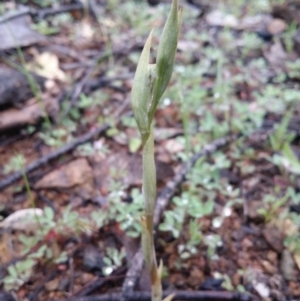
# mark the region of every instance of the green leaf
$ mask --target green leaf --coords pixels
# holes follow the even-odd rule
[[[156,169],[154,157],[154,145],[153,130],[151,127],[150,135],[143,148],[142,164],[143,170],[143,190],[145,205],[145,211],[146,215],[153,215],[156,201],[156,187],[157,183],[156,178]]]
[[[9,266],[8,269],[8,271],[11,276],[12,277],[17,278],[18,274],[15,266]]]
[[[141,144],[141,139],[137,138],[131,138],[129,141],[129,149],[131,153],[134,153],[140,148]]]
[[[298,159],[295,155],[291,147],[288,143],[285,143],[282,150],[283,154],[288,161],[289,161],[296,173],[300,173],[300,163]]]
[[[54,214],[53,210],[49,207],[46,207],[44,210],[44,214],[47,218],[48,220],[52,221],[54,218]]]
[[[138,63],[135,75],[132,89],[131,102],[135,119],[142,137],[147,137],[144,139],[148,139],[150,123],[148,119],[148,109],[150,105],[151,101],[151,90],[150,81],[149,66],[150,52],[152,36],[152,30],[145,44]]]
[[[154,85],[154,95],[149,114],[151,120],[153,116],[159,101],[167,86],[170,80],[172,75],[175,56],[177,48],[178,39],[181,22],[181,9],[182,8],[178,9],[178,0],[173,0],[171,10],[168,17],[166,22],[161,36],[156,59],[156,79]]]

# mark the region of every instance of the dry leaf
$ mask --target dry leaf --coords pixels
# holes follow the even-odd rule
[[[46,175],[35,184],[35,187],[39,189],[49,189],[53,188],[64,189],[68,189],[77,186],[83,186],[86,184],[90,184],[93,180],[93,175],[92,170],[88,162],[85,158],[80,158],[73,161]]]
[[[66,81],[66,76],[64,72],[59,68],[59,62],[58,58],[55,54],[48,52],[43,52],[45,53],[37,54],[35,56],[35,63],[28,65],[29,68],[38,74],[45,77],[49,79],[57,80]]]
[[[39,102],[29,103],[32,101],[28,101],[29,104],[25,106],[21,109],[10,109],[0,112],[0,131],[4,131],[10,129],[18,128],[27,125],[32,125],[37,123],[45,114],[43,106]],[[44,101],[45,108],[48,115],[55,116],[58,109],[58,101],[54,99],[50,98]]]
[[[43,215],[43,210],[38,208],[30,208],[28,209],[22,209],[17,211],[13,213],[3,220],[0,224],[0,228],[10,228],[14,230],[22,230],[31,231],[37,228],[38,224],[38,217]]]

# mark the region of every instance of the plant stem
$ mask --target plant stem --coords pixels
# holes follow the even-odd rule
[[[154,156],[154,147],[153,124],[151,124],[150,128],[150,132],[148,137],[143,144],[143,190],[145,209],[145,214],[142,218],[142,222],[143,232],[142,236],[144,256],[145,257],[146,265],[150,274],[151,281],[152,295],[152,301],[161,301],[162,296],[161,277],[160,272],[157,266],[156,256],[155,252],[153,232],[153,219],[154,211],[156,200],[156,170]]]
[[[152,123],[150,127],[150,132],[147,140],[144,142],[143,147],[143,192],[145,203],[145,216],[153,216],[156,200],[156,172],[154,156],[154,144],[153,127]]]

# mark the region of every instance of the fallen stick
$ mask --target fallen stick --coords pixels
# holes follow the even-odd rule
[[[247,294],[234,292],[220,291],[174,291],[176,292],[168,291],[170,292],[164,291],[163,296],[165,297],[172,293],[176,294],[172,300],[179,300],[208,301],[258,301],[252,296]],[[118,293],[112,293],[114,294],[109,294],[94,296],[83,297],[73,298],[69,301],[120,301],[123,295]],[[125,295],[126,300],[131,301],[147,301],[151,300],[151,292],[132,292]]]
[[[71,151],[76,148],[76,147],[89,141],[103,133],[110,128],[111,125],[105,124],[101,126],[90,132],[89,132],[82,136],[77,138],[68,144],[39,159],[25,167],[24,171],[18,171],[12,174],[0,181],[0,191],[19,180],[22,178],[24,173],[27,175],[28,173],[33,171],[37,169],[55,159]],[[122,115],[122,113],[128,104],[127,100],[125,100],[115,113],[114,116],[118,120],[115,122],[119,122],[121,116],[129,116],[133,113],[129,112]]]
[[[76,139],[70,143],[54,151],[30,164],[26,167],[24,171],[18,171],[12,174],[0,181],[0,191],[21,179],[24,173],[27,174],[37,169],[55,159],[71,151],[76,148],[76,147],[89,141],[103,133],[103,132],[109,128],[109,124],[104,124],[98,128]]]

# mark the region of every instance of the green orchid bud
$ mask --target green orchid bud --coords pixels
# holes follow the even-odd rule
[[[171,78],[178,40],[179,32],[181,24],[181,9],[178,8],[178,0],[173,0],[172,6],[161,37],[156,60],[156,64],[149,64],[152,34],[152,30],[146,42],[140,57],[133,82],[131,101],[134,115],[142,138],[143,154],[143,185],[144,205],[145,213],[141,216],[142,234],[142,247],[147,268],[151,279],[152,301],[162,301],[162,288],[161,284],[162,268],[162,262],[157,268],[153,234],[154,227],[153,222],[154,211],[156,202],[156,172],[154,154],[153,117],[160,98],[164,92]],[[171,301],[173,294],[163,300],[166,301]]]
[[[150,52],[152,35],[152,31],[151,31],[142,51],[141,56],[138,63],[135,75],[132,89],[131,102],[135,119],[142,137],[145,137],[146,141],[149,134],[149,128],[151,123],[148,118],[148,111],[151,104],[152,97],[151,92],[153,90],[151,80],[152,76],[152,72],[149,66]]]
[[[178,7],[178,0],[173,0],[171,10],[169,14],[168,18],[166,22],[161,36],[156,59],[156,77],[154,85],[154,93],[149,114],[149,119],[152,120],[155,111],[159,101],[167,86],[171,78],[177,46],[180,28],[181,27],[182,9]]]

